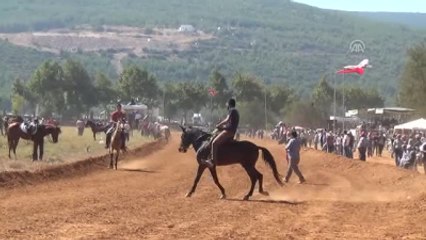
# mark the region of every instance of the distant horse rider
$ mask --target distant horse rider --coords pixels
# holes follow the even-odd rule
[[[112,134],[115,128],[119,124],[123,122],[125,118],[125,114],[122,110],[122,107],[120,103],[119,102],[116,106],[116,111],[114,111],[111,115],[111,117],[110,122],[111,120],[110,126],[107,131],[106,134],[106,144],[105,148],[109,148],[109,147],[111,140]],[[124,130],[121,135],[122,141],[122,150],[124,150],[126,149],[125,142],[125,137]]]
[[[222,130],[213,141],[211,149],[212,158],[204,162],[210,168],[214,167],[217,163],[218,154],[218,150],[221,145],[234,139],[234,137],[238,128],[239,120],[239,114],[236,108],[235,109],[236,104],[236,100],[232,98],[227,101],[228,115],[223,121],[216,125],[217,130]]]

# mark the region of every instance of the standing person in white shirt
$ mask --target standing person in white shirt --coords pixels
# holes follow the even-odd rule
[[[357,146],[359,153],[359,157],[361,161],[366,161],[366,153],[369,143],[365,132],[362,132],[361,135],[361,137],[359,141]]]
[[[345,129],[344,133],[343,142],[343,148],[344,156],[348,158],[351,158],[351,154],[352,150],[351,151],[349,144],[350,146],[350,137],[347,131]]]

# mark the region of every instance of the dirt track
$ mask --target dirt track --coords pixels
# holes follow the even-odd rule
[[[139,159],[130,159],[119,166],[120,171],[104,169],[70,177],[12,188],[0,188],[0,239],[209,239],[328,239],[332,238],[347,239],[426,239],[426,176],[378,164],[367,164],[356,161],[345,160],[336,156],[309,150],[303,151],[301,167],[309,183],[299,186],[294,175],[289,184],[281,188],[273,180],[271,171],[259,160],[257,165],[265,177],[265,189],[270,192],[269,198],[256,193],[251,202],[240,201],[248,190],[249,180],[244,171],[238,166],[219,167],[219,179],[227,191],[228,200],[218,200],[219,192],[208,173],[204,175],[193,198],[184,198],[192,183],[196,169],[193,151],[184,155],[177,152],[179,136],[174,136],[173,141],[157,152]],[[270,149],[279,165],[282,175],[285,167],[282,147],[271,141],[257,142]]]

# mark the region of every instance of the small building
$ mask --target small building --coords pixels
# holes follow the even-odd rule
[[[191,25],[181,25],[178,30],[179,32],[186,33],[195,33],[196,31],[195,27]]]

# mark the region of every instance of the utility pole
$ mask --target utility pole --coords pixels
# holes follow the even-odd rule
[[[265,122],[265,133],[267,130],[267,92],[266,83],[265,81],[264,97],[264,106]]]

